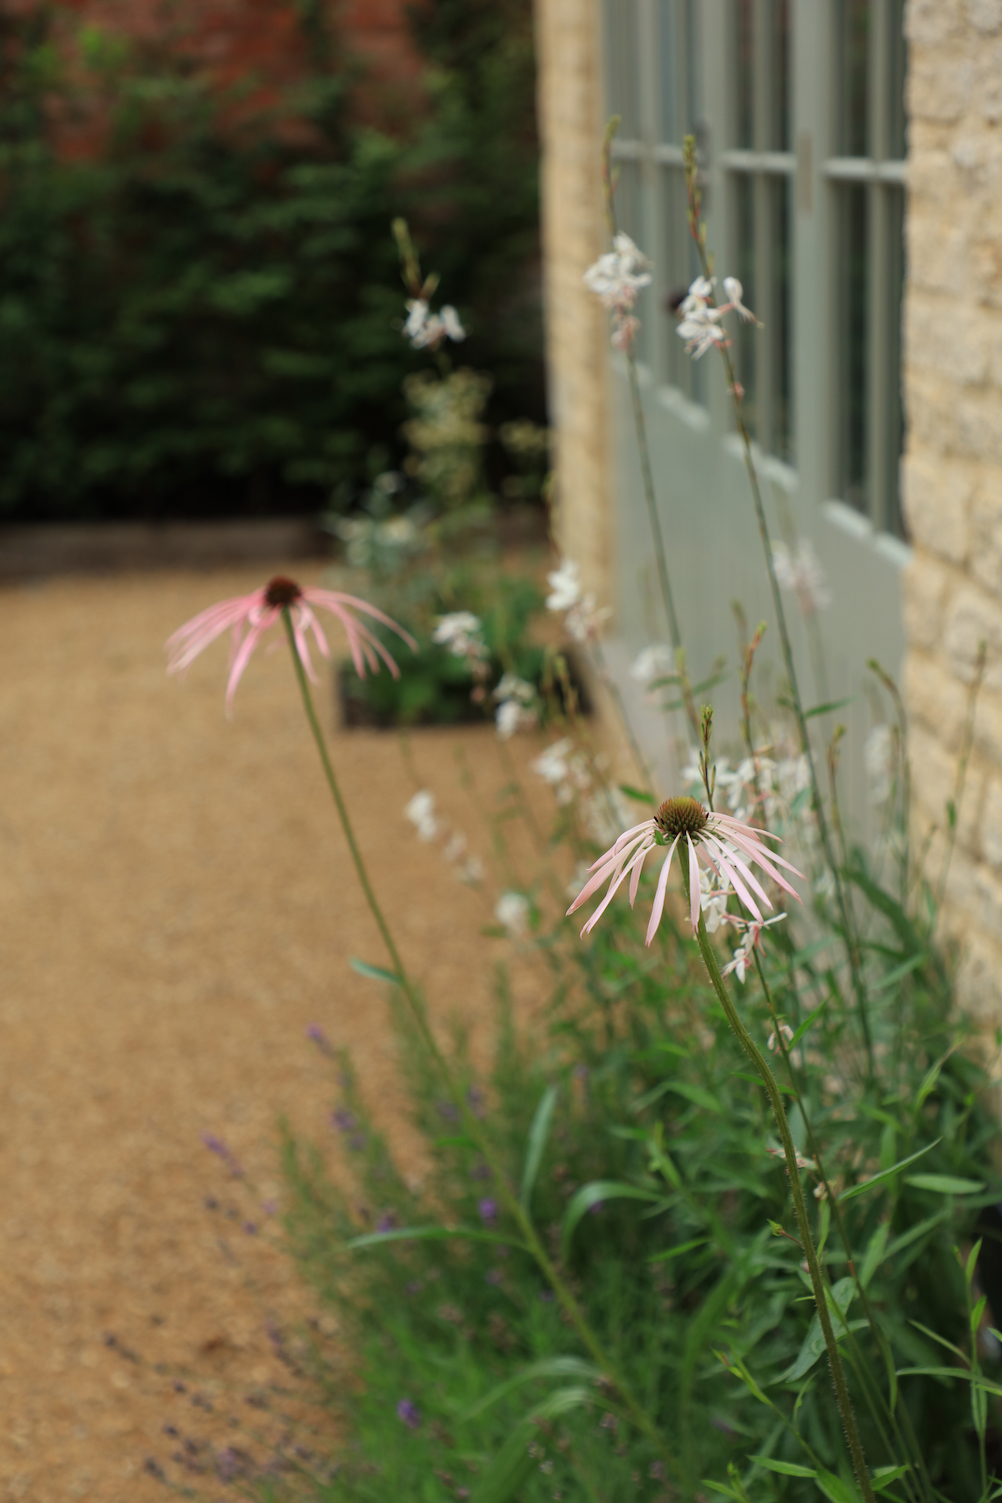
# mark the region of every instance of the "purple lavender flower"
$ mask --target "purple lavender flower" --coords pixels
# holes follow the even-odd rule
[[[445,1120],[453,1123],[459,1120],[459,1110],[453,1102],[445,1100],[441,1100],[436,1103],[438,1111]]]
[[[221,1158],[233,1177],[242,1177],[245,1172],[225,1142],[214,1134],[203,1132],[201,1136],[203,1144],[212,1152]]]
[[[253,1236],[257,1234],[258,1230],[257,1224],[249,1220],[244,1222],[243,1226],[243,1230],[246,1235]]]
[[[305,1033],[307,1038],[314,1042],[322,1053],[330,1057],[333,1053],[330,1043],[321,1027],[315,1023],[307,1026]]]
[[[486,1226],[491,1227],[495,1225],[497,1218],[497,1202],[488,1196],[480,1200],[478,1208],[481,1219]]]
[[[275,1199],[267,1199],[262,1202],[262,1210],[265,1215],[269,1217],[276,1216],[278,1207]]]
[[[477,1117],[482,1119],[485,1114],[485,1098],[484,1093],[478,1086],[471,1086],[467,1093],[467,1101],[471,1111]]]
[[[388,1232],[394,1229],[397,1223],[395,1213],[391,1210],[383,1213],[378,1219],[376,1223],[376,1231],[383,1233]]]
[[[331,1113],[330,1121],[332,1126],[342,1132],[352,1131],[356,1126],[356,1120],[352,1113],[344,1108],[339,1108]]]
[[[349,1140],[348,1145],[351,1150],[357,1152],[361,1151],[365,1148],[366,1142],[365,1134],[361,1132],[355,1132]]]
[[[410,1399],[404,1398],[397,1402],[396,1411],[398,1416],[413,1432],[420,1428],[421,1422],[419,1411]]]

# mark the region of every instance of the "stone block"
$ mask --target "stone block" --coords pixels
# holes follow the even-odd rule
[[[957,978],[957,1001],[961,1009],[982,1031],[991,1031],[1002,1025],[1002,948],[988,936],[968,932],[962,943],[963,954]]]
[[[946,569],[931,555],[919,549],[902,575],[907,636],[911,645],[931,651],[939,648],[943,630],[944,612],[950,585],[950,577]]]
[[[1002,768],[1002,697],[989,690],[983,690],[979,696],[976,713],[974,742],[977,752],[987,760],[990,769]]]
[[[1002,401],[996,392],[967,388],[963,396],[957,399],[953,414],[951,446],[957,454],[987,461],[1002,468]]]
[[[908,360],[918,366],[928,367],[958,384],[975,385],[983,383],[988,375],[990,326],[986,326],[986,315],[964,297],[932,297],[916,292],[906,302],[904,331]]]
[[[904,515],[914,542],[958,564],[966,559],[969,547],[969,505],[974,486],[970,467],[923,452],[905,455],[901,470]]]
[[[907,654],[904,667],[902,690],[909,718],[933,733],[948,752],[957,753],[967,712],[968,690],[931,654],[913,650]]]
[[[958,772],[958,755],[948,751],[933,733],[918,725],[913,725],[910,732],[909,745],[912,791],[917,810],[944,832],[948,832],[948,805],[955,797]],[[979,823],[986,777],[980,766],[969,762],[957,819],[956,837],[958,849],[963,850],[968,859],[980,857]],[[999,922],[1002,927],[1002,902],[1000,902]]]
[[[953,122],[962,118],[968,109],[974,81],[974,64],[970,58],[959,54],[953,49],[929,53],[922,49],[913,54],[906,87],[907,108],[910,116],[936,121]]]
[[[956,34],[962,23],[962,13],[958,0],[912,0],[905,6],[904,23],[905,34],[916,49],[922,45],[939,45]]]
[[[981,827],[980,831],[981,849],[985,859],[994,870],[1002,872],[1002,778],[990,777],[987,782],[981,815]]]
[[[984,34],[994,34],[1002,28],[1002,0],[967,0],[966,9],[966,18],[975,31]]]
[[[976,579],[992,593],[1002,594],[1002,470],[986,466],[981,468],[970,509],[971,571]]]
[[[986,644],[987,662],[983,683],[991,690],[1002,690],[1002,604],[972,584],[964,584],[955,592],[947,610],[943,633],[943,644],[951,669],[964,683],[970,683],[974,677],[981,643]]]

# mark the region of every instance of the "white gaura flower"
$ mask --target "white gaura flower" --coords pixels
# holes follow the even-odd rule
[[[552,611],[565,611],[577,604],[582,594],[579,565],[574,561],[564,557],[558,569],[547,573],[547,579],[551,592],[546,599],[546,608]]]
[[[562,807],[572,802],[576,794],[586,792],[591,788],[591,780],[584,758],[571,738],[564,738],[549,747],[531,763],[532,769],[554,789],[557,802]]]
[[[706,309],[704,315],[698,317],[690,313],[679,325],[676,332],[686,343],[686,351],[694,359],[699,359],[712,347],[726,343],[726,334],[716,321],[719,316],[717,309]]]
[[[435,839],[441,830],[436,814],[434,794],[427,790],[420,790],[413,796],[404,809],[405,816],[414,826],[419,838],[423,841],[429,842]]]
[[[655,644],[646,647],[638,654],[630,669],[631,678],[647,688],[654,680],[666,677],[675,671],[674,656],[670,647],[664,644]]]
[[[508,932],[510,938],[520,938],[526,935],[531,908],[530,900],[520,893],[509,891],[501,894],[495,908],[495,918]]]
[[[459,343],[467,337],[453,305],[444,305],[438,314],[430,313],[429,304],[424,298],[409,299],[405,305],[408,311],[408,316],[403,327],[403,333],[414,349],[437,348],[445,338]]]
[[[797,540],[792,550],[783,542],[774,543],[772,549],[774,573],[781,588],[796,594],[803,615],[812,615],[831,604],[831,595],[827,585],[826,577],[810,540],[805,537]]]
[[[649,946],[662,919],[671,864],[676,847],[683,843],[680,859],[688,859],[690,918],[694,934],[698,929],[701,896],[700,861],[708,865],[722,881],[729,882],[740,902],[760,925],[765,923],[759,904],[771,909],[773,904],[750,866],[754,863],[770,878],[799,901],[799,897],[779,870],[780,866],[798,876],[804,875],[762,843],[779,838],[749,826],[728,815],[713,813],[692,797],[680,796],[663,801],[653,817],[625,831],[608,850],[591,865],[591,877],[567,912],[572,913],[608,881],[606,894],[581,931],[582,936],[593,928],[623,881],[630,875],[629,896],[632,907],[635,902],[644,863],[652,848],[669,847],[661,867],[645,941]]]
[[[723,921],[727,911],[727,904],[732,890],[726,881],[721,882],[715,873],[703,867],[700,871],[700,902],[706,929],[709,934],[715,933]]]
[[[465,659],[475,677],[479,680],[489,676],[489,651],[480,633],[482,628],[479,618],[471,612],[459,611],[439,618],[432,634],[433,642],[448,646],[454,656]]]
[[[500,739],[507,740],[520,731],[534,729],[538,720],[538,713],[536,709],[527,706],[515,698],[503,700],[497,707],[495,714],[496,731]]]
[[[503,675],[494,692],[495,699],[499,701],[513,699],[527,705],[533,703],[536,697],[536,691],[534,685],[510,671]]]
[[[593,593],[587,593],[566,613],[564,625],[572,639],[583,644],[597,639],[603,627],[613,613],[610,607],[598,607]]]
[[[739,982],[744,982],[746,971],[751,968],[753,951],[756,947],[761,948],[761,938],[763,930],[770,925],[777,923],[785,919],[786,913],[780,913],[767,920],[747,924],[743,941],[733,952],[732,961],[721,971],[724,977],[736,971]],[[730,922],[741,923],[742,921],[732,917]]]
[[[729,303],[722,311],[735,310],[742,320],[748,322],[757,322],[755,316],[742,302],[743,290],[742,283],[736,278],[726,276],[723,280],[723,288]]]
[[[602,255],[584,274],[585,285],[597,296],[605,307],[616,310],[629,310],[634,306],[638,293],[651,282],[650,263],[627,234],[620,232],[614,237],[613,250]]]

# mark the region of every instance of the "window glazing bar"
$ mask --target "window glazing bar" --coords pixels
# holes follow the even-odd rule
[[[756,440],[763,451],[771,454],[775,448],[775,416],[777,377],[776,344],[777,316],[774,267],[777,249],[774,243],[774,217],[771,212],[770,181],[759,171],[753,175],[751,184],[753,217],[754,261],[754,294],[758,315],[764,326],[764,336],[754,339]],[[774,87],[775,6],[772,0],[753,0],[753,141],[756,152],[766,153],[773,144],[771,131]]]
[[[658,144],[653,149],[653,160],[661,165],[677,167],[682,168],[684,161],[684,155],[682,147],[668,144]]]
[[[735,149],[722,152],[720,157],[721,165],[730,171],[764,173],[776,175],[793,175],[796,167],[796,154],[791,152]]]
[[[644,156],[646,149],[645,144],[642,140],[634,139],[622,139],[616,136],[612,143],[611,153],[613,157],[628,160],[638,160]]]
[[[826,177],[833,180],[851,182],[874,182],[898,185],[905,185],[907,164],[905,160],[876,161],[870,158],[832,157],[823,163],[822,169]]]

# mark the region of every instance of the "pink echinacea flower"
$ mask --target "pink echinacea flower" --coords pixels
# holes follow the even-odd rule
[[[413,638],[387,615],[358,597],[334,591],[301,586],[286,577],[276,576],[266,585],[248,595],[226,599],[200,613],[174,632],[167,642],[168,673],[183,673],[198,655],[227,629],[232,628],[233,636],[226,700],[227,712],[231,711],[236,689],[254,651],[262,637],[289,609],[297,655],[309,677],[316,683],[307,637],[310,630],[323,657],[331,656],[327,639],[312,607],[320,607],[334,614],[344,628],[356,673],[363,678],[367,669],[378,671],[381,660],[395,677],[399,677],[399,667],[383,643],[365,623],[356,618],[361,612],[394,630],[413,649],[417,649]]]
[[[634,906],[646,855],[657,846],[669,846],[661,868],[645,942],[649,947],[663,916],[670,867],[676,847],[683,840],[682,856],[687,852],[689,878],[690,918],[694,935],[698,929],[700,910],[700,859],[733,889],[740,901],[760,925],[764,920],[758,903],[772,909],[772,903],[750,866],[752,862],[800,902],[799,897],[777,868],[782,867],[800,877],[802,873],[762,843],[763,832],[728,815],[710,812],[693,797],[673,797],[662,803],[653,817],[625,831],[588,869],[593,873],[568,910],[572,914],[608,880],[608,891],[581,931],[583,936],[593,928],[626,877],[630,875],[629,898]]]

